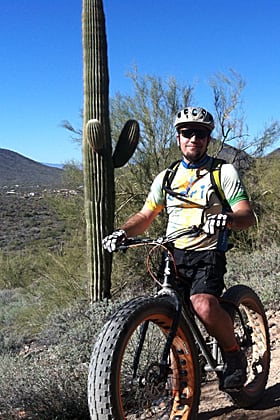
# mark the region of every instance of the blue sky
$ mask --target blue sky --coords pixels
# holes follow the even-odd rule
[[[126,75],[135,63],[140,74],[152,74],[166,78],[173,76],[183,84],[195,86],[194,93],[195,105],[201,105],[213,110],[212,92],[209,86],[209,79],[217,72],[228,73],[230,68],[235,69],[247,83],[243,93],[243,107],[250,134],[255,136],[274,119],[280,120],[280,85],[279,80],[280,70],[279,33],[280,0],[195,0],[104,0],[107,33],[110,86],[111,97],[117,92],[132,93],[132,84]],[[1,56],[0,75],[1,84],[0,105],[0,147],[15,151],[39,162],[62,163],[81,160],[81,151],[79,146],[71,141],[69,132],[61,127],[61,122],[68,119],[75,127],[81,127],[80,113],[83,103],[81,11],[83,0],[10,0],[1,2],[0,27],[0,52]]]

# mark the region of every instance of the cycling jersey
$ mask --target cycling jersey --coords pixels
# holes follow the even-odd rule
[[[213,161],[213,158],[207,156],[202,166],[187,164],[183,159],[180,164],[171,185],[172,189],[181,195],[183,200],[164,192],[162,186],[163,180],[166,170],[162,171],[155,179],[152,185],[144,206],[150,210],[159,212],[166,207],[168,218],[168,222],[166,234],[170,234],[180,229],[200,224],[205,222],[208,216],[225,212],[211,182],[210,173]],[[196,238],[183,237],[176,240],[175,247],[181,249],[186,248],[192,250],[213,250],[226,251],[228,244],[228,230],[222,231],[217,230],[215,235],[209,236],[203,234]],[[242,200],[248,200],[248,196],[237,172],[232,164],[223,164],[221,167],[221,185],[226,199],[230,206]]]

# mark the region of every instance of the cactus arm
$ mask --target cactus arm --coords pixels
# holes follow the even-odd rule
[[[90,119],[86,124],[85,131],[86,129],[85,136],[86,138],[89,146],[94,152],[99,153],[101,152],[104,147],[104,135],[102,126],[100,122],[96,119]]]
[[[140,132],[138,122],[134,120],[127,121],[122,130],[115,148],[113,155],[113,163],[115,168],[123,167],[129,160],[132,156],[138,144]]]

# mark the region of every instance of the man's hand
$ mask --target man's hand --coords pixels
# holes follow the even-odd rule
[[[103,246],[103,248],[110,252],[112,252],[116,251],[118,246],[123,242],[124,242],[127,237],[127,235],[125,231],[120,229],[120,230],[115,231],[111,234],[107,236],[102,240]]]
[[[209,235],[214,235],[216,230],[216,229],[223,230],[227,228],[231,221],[229,216],[225,214],[219,214],[215,215],[209,216],[205,223],[203,227],[204,232],[208,234]]]

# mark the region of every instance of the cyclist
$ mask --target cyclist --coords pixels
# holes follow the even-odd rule
[[[224,208],[212,183],[210,175],[214,159],[207,154],[207,150],[211,137],[211,133],[214,128],[214,121],[212,116],[205,108],[195,107],[187,107],[177,113],[174,125],[177,132],[177,143],[182,155],[182,159],[169,184],[169,189],[165,190],[163,182],[167,170],[162,171],[154,180],[143,208],[129,219],[124,225],[103,240],[104,248],[111,252],[115,251],[117,246],[129,236],[136,236],[143,233],[150,225],[156,216],[166,207],[168,216],[167,235],[181,228],[203,224],[203,233],[195,238],[183,237],[175,241],[174,256],[180,280],[190,297],[194,309],[206,328],[209,334],[215,337],[223,351],[225,360],[224,370],[220,383],[221,389],[237,389],[242,387],[246,381],[246,359],[235,338],[232,321],[229,315],[221,306],[218,299],[224,288],[224,282],[223,278],[226,271],[226,256],[228,234],[230,229],[237,230],[245,229],[254,224],[255,220],[246,192],[238,174],[233,165],[224,163],[220,168],[221,186],[230,209]]]

